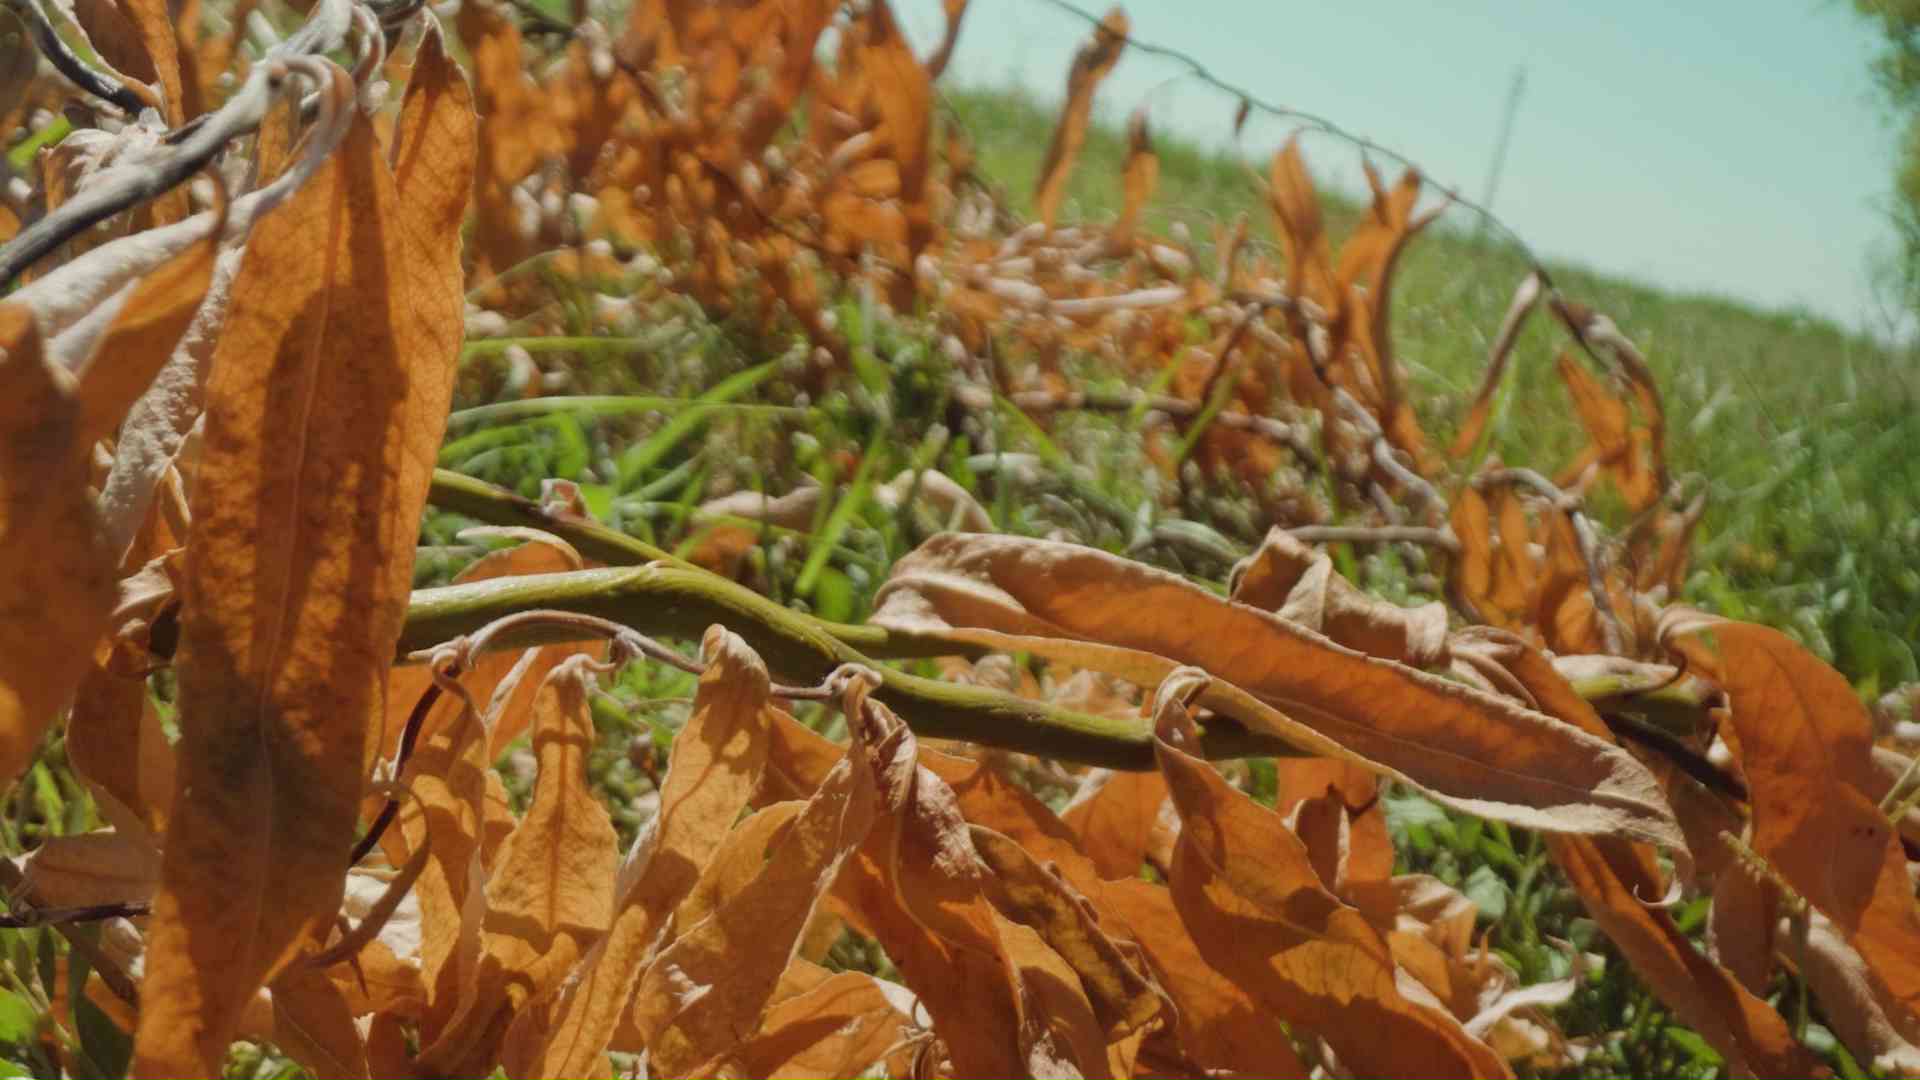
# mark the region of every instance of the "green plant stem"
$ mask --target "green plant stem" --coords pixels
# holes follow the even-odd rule
[[[881,444],[885,436],[885,428],[877,428],[864,452],[850,488],[834,506],[822,526],[813,536],[811,548],[794,588],[799,596],[810,597],[834,549],[869,496],[873,463],[879,459]]]
[[[1153,768],[1152,732],[1145,722],[1096,717],[988,690],[916,677],[881,667],[874,661],[954,655],[980,655],[982,650],[876,626],[832,623],[795,612],[755,592],[618,531],[578,516],[550,514],[534,501],[460,474],[436,469],[429,497],[435,506],[491,524],[529,526],[549,531],[609,568],[491,580],[415,591],[398,649],[400,657],[451,640],[515,612],[549,608],[600,616],[654,636],[697,638],[712,624],[721,623],[747,641],[779,677],[795,682],[817,681],[843,663],[863,663],[880,670],[884,683],[878,697],[901,714],[921,735],[965,740],[1072,761],[1128,769]],[[1300,752],[1280,740],[1219,721],[1202,732],[1202,748],[1209,757],[1295,756]],[[564,641],[548,626],[494,638],[502,648]],[[1602,697],[1620,692],[1617,679],[1596,679],[1591,686],[1574,685],[1583,696]]]
[[[638,395],[589,395],[583,396],[545,397],[494,403],[456,411],[450,414],[448,422],[451,427],[490,421],[516,420],[562,413],[605,415],[642,412],[677,413],[693,409],[730,412],[767,418],[795,419],[807,416],[808,410],[773,405],[732,403],[719,405],[701,399]]]
[[[551,533],[571,543],[585,558],[612,565],[637,565],[660,561],[685,567],[691,566],[662,549],[597,522],[576,516],[549,514],[538,502],[492,484],[444,468],[434,470],[428,501],[436,507],[492,525],[531,526]]]
[[[696,638],[716,622],[741,635],[780,679],[815,683],[843,663],[872,666],[884,681],[875,696],[902,715],[921,736],[964,740],[1061,759],[1124,769],[1153,768],[1152,728],[1144,721],[1093,716],[991,690],[917,677],[879,666],[871,657],[898,658],[952,654],[960,650],[946,642],[898,634],[874,626],[846,627],[824,623],[785,608],[717,575],[695,568],[660,564],[497,579],[414,592],[400,646],[401,656],[473,632],[503,616],[527,610],[558,610],[602,617],[654,636]],[[1298,754],[1281,741],[1220,722],[1203,732],[1203,748],[1214,757]],[[499,647],[520,647],[573,639],[566,629],[543,624],[493,637]]]

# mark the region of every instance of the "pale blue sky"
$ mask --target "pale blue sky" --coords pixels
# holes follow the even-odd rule
[[[1866,273],[1871,252],[1890,243],[1883,215],[1896,134],[1875,96],[1867,67],[1875,48],[1873,32],[1843,0],[1611,0],[1603,4],[1461,0],[1441,4],[1328,0],[1129,0],[1134,36],[1191,53],[1223,79],[1270,101],[1321,115],[1421,162],[1431,176],[1477,198],[1484,191],[1500,116],[1515,66],[1525,65],[1528,77],[1494,208],[1543,254],[1675,288],[1731,296],[1773,308],[1808,307],[1854,329],[1879,326]],[[950,77],[967,84],[1020,82],[1056,101],[1086,24],[1038,0],[973,0]],[[1100,114],[1116,119],[1150,96],[1156,129],[1223,144],[1230,129],[1233,101],[1192,81],[1163,85],[1180,68],[1172,61],[1130,52],[1101,89]],[[896,0],[896,8],[917,42],[936,40],[943,20],[935,0]],[[1358,184],[1354,155],[1326,139],[1306,144],[1316,172]],[[1287,136],[1286,124],[1250,122],[1242,143],[1263,156]]]

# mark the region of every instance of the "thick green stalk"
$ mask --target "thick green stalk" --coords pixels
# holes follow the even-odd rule
[[[792,610],[633,537],[581,517],[550,514],[537,503],[490,484],[444,470],[435,471],[430,499],[435,506],[491,524],[539,527],[569,541],[584,557],[612,565],[604,569],[500,579],[415,591],[399,647],[400,656],[453,639],[515,612],[548,609],[596,615],[652,636],[697,638],[716,622],[739,634],[760,654],[777,677],[795,683],[815,683],[842,663],[865,663],[881,673],[885,684],[876,694],[924,736],[965,740],[1077,762],[1133,769],[1153,768],[1151,731],[1145,721],[1096,717],[986,689],[920,678],[880,667],[874,660],[981,654],[976,648],[873,626],[830,623]],[[1219,720],[1203,732],[1203,751],[1214,758],[1298,754],[1288,743]],[[493,639],[498,646],[523,646],[569,639],[573,634],[552,625],[537,624]],[[1700,707],[1686,683],[1636,696],[1643,707],[1650,699],[1683,711]],[[1596,678],[1573,684],[1582,697],[1604,700],[1623,691],[1617,678]]]
[[[750,643],[779,679],[815,683],[843,663],[863,663],[878,671],[884,682],[875,694],[923,736],[964,740],[1072,761],[1131,769],[1153,768],[1151,729],[1144,720],[1099,717],[982,688],[927,679],[884,668],[844,639],[854,635],[875,645],[874,654],[892,658],[956,653],[952,644],[893,633],[878,627],[838,628],[785,608],[727,580],[697,568],[658,564],[497,579],[415,591],[399,648],[402,655],[471,633],[502,616],[528,610],[556,610],[598,616],[653,636],[697,638],[713,623],[724,625]],[[1216,724],[1203,733],[1203,746],[1213,757],[1296,754],[1285,743],[1227,724]],[[536,624],[491,639],[500,647],[520,647],[577,638],[578,632],[554,624]]]
[[[881,627],[835,623],[808,618],[774,604],[750,590],[705,571],[663,549],[589,519],[569,514],[550,514],[539,503],[492,484],[445,469],[435,469],[428,501],[438,507],[488,524],[536,527],[569,542],[584,558],[614,566],[636,566],[657,562],[704,575],[712,581],[712,587],[742,603],[755,602],[817,626],[839,641],[870,656],[881,658],[960,654],[977,655],[977,651],[950,647],[903,652],[888,651],[889,633]],[[704,626],[693,629],[697,638]]]

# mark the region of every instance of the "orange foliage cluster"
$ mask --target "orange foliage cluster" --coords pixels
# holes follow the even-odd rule
[[[501,14],[476,4],[463,9],[461,31],[472,50],[485,124],[477,204],[478,265],[498,271],[572,236],[674,253],[675,286],[716,312],[746,304],[811,339],[823,360],[848,356],[827,301],[852,283],[871,282],[901,311],[918,307],[970,357],[1006,351],[1031,363],[998,376],[1034,412],[1074,403],[1058,362],[1069,351],[1096,354],[1142,376],[1165,372],[1196,464],[1246,481],[1278,521],[1322,522],[1332,510],[1283,477],[1329,467],[1348,510],[1370,513],[1373,488],[1400,496],[1447,471],[1405,394],[1390,335],[1393,272],[1402,251],[1445,207],[1420,208],[1421,178],[1410,170],[1389,188],[1369,164],[1372,201],[1335,254],[1297,140],[1274,155],[1265,191],[1283,258],[1252,249],[1245,217],[1219,230],[1210,274],[1184,236],[1155,236],[1141,226],[1158,170],[1144,115],[1134,116],[1123,174],[1124,208],[1110,228],[1056,227],[1059,205],[1090,121],[1094,92],[1124,51],[1127,18],[1116,8],[1075,58],[1060,121],[1044,158],[1035,201],[1040,221],[1013,231],[973,175],[962,135],[936,132],[929,88],[958,34],[965,4],[949,4],[947,40],[925,65],[910,54],[884,1],[835,26],[832,5],[763,3],[726,9],[662,2],[639,6],[616,45],[576,43],[542,84],[527,75],[519,31]],[[1663,416],[1646,364],[1609,321],[1555,298],[1552,308],[1584,349],[1612,366],[1605,380],[1569,353],[1559,367],[1592,442],[1556,476],[1570,497],[1606,476],[1640,518],[1600,589],[1591,588],[1572,520],[1551,496],[1525,512],[1516,492],[1466,493],[1453,504],[1451,525],[1467,549],[1454,564],[1452,591],[1484,619],[1563,650],[1654,651],[1636,595],[1678,588],[1698,507],[1673,507],[1663,456]],[[1455,445],[1455,457],[1471,452],[1511,341],[1541,293],[1532,287],[1496,346],[1488,388]],[[1320,446],[1267,435],[1245,418],[1296,419],[1319,415]],[[577,230],[522,209],[579,192],[591,212]],[[1181,456],[1158,439],[1146,449],[1173,471]],[[1429,499],[1415,514],[1445,525],[1443,506]],[[803,96],[808,108],[797,134],[781,137]],[[814,61],[831,30],[835,61]]]
[[[130,1034],[135,1075],[214,1075],[236,1037],[269,1041],[320,1076],[611,1075],[614,1054],[645,1054],[649,1075],[1125,1076],[1505,1075],[1579,1060],[1549,1015],[1584,975],[1529,987],[1475,935],[1475,905],[1434,877],[1393,873],[1382,778],[1460,811],[1540,831],[1591,915],[1663,1001],[1741,1072],[1809,1076],[1822,1066],[1762,995],[1785,957],[1862,1061],[1920,1073],[1920,915],[1909,879],[1914,815],[1889,816],[1906,780],[1846,682],[1777,632],[1670,607],[1699,505],[1675,506],[1659,396],[1643,358],[1607,318],[1551,298],[1577,347],[1558,368],[1591,440],[1553,477],[1496,464],[1461,477],[1519,326],[1547,288],[1524,282],[1463,431],[1440,453],[1409,403],[1388,332],[1394,264],[1428,222],[1416,174],[1384,185],[1336,258],[1298,147],[1277,152],[1265,187],[1284,258],[1248,251],[1245,219],[1221,231],[1210,275],[1185,240],[1142,225],[1158,168],[1143,118],[1132,125],[1123,211],[1112,227],[1057,226],[1065,181],[1128,27],[1116,10],[1079,55],[1037,194],[1040,222],[1007,229],[953,134],[938,140],[931,94],[966,9],[949,0],[947,41],[922,63],[880,0],[839,21],[828,2],[640,3],[617,42],[583,27],[555,67],[532,74],[520,33],[501,9],[467,0],[455,25],[471,59],[472,90],[426,13],[388,42],[362,10],[359,76],[319,58],[267,59],[279,98],[258,128],[247,185],[200,211],[179,191],[73,243],[0,311],[0,777],[17,778],[63,710],[69,759],[113,828],[47,840],[12,869],[23,912],[114,906],[80,996]],[[669,559],[628,571],[593,569],[563,537],[540,533],[469,568],[462,583],[562,584],[594,603],[676,572],[686,610],[728,613],[701,641],[698,688],[639,839],[625,851],[587,771],[596,681],[623,663],[672,661],[657,645],[589,615],[518,612],[396,669],[402,630],[440,610],[409,589],[416,536],[449,406],[469,282],[517,300],[497,276],[531,257],[589,238],[659,253],[687,298],[798,330],[832,363],[847,356],[827,301],[861,288],[925,315],[968,356],[1004,343],[1039,373],[1011,399],[1038,412],[1077,407],[1059,360],[1078,350],[1172,377],[1157,410],[1201,463],[1262,484],[1287,465],[1332,471],[1360,529],[1410,528],[1445,557],[1450,605],[1397,608],[1338,576],[1329,556],[1280,526],[1233,572],[1226,595],[1091,547],[1006,535],[946,477],[924,485],[973,531],[937,535],[894,567],[862,642],[947,659],[951,687],[877,670],[835,632]],[[234,43],[173,32],[156,5],[79,5],[99,52],[178,124],[213,94]],[[1622,741],[1607,717],[1655,695],[1693,719],[1681,757]],[[919,744],[916,708],[962,713],[984,740],[1061,753],[1065,763]],[[1256,802],[1205,757],[1284,743],[1276,805]],[[86,195],[85,139],[42,155],[41,212]],[[1715,947],[1698,950],[1658,898],[1711,889]],[[1582,496],[1604,480],[1637,517],[1622,538],[1601,537]],[[520,736],[531,739],[532,795],[517,808],[493,763]],[[844,934],[877,944],[886,976],[825,966]],[[169,741],[146,676],[171,669],[180,739]],[[845,720],[843,744],[794,719],[800,701]],[[1058,812],[1007,774],[1024,769],[1068,794]],[[379,72],[404,89],[388,110],[366,84]],[[1084,767],[1094,748],[1137,772]],[[1008,678],[1007,652],[1046,666]],[[1318,415],[1318,447],[1288,425]],[[141,128],[101,147],[135,154]]]

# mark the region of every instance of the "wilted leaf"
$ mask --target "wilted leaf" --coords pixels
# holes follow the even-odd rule
[[[1065,877],[1080,892],[1092,892],[1101,880],[1090,859],[1080,851],[1071,829],[1038,798],[985,761],[976,761],[923,748],[919,759],[923,769],[941,778],[960,805],[960,816],[970,823],[995,830]]]
[[[475,2],[461,7],[456,31],[468,50],[475,87],[475,106],[482,119],[475,191],[477,259],[481,272],[506,270],[532,252],[530,237],[523,234],[511,202],[509,190],[532,170],[540,154],[547,149],[555,128],[544,120],[541,94],[526,73],[520,33],[515,23],[493,4]]]
[[[1304,296],[1324,305],[1333,305],[1337,298],[1327,240],[1315,190],[1295,135],[1275,156],[1272,163],[1268,199],[1275,216],[1278,235],[1285,249],[1287,267],[1286,290],[1289,295]]]
[[[164,834],[172,803],[177,765],[176,755],[163,730],[160,713],[149,696],[145,679],[121,676],[96,663],[83,679],[68,718],[67,753],[76,772],[127,806],[156,836]]]
[[[968,6],[968,0],[943,0],[943,7],[946,20],[946,27],[941,42],[925,64],[929,80],[938,79],[945,69],[957,42],[963,18]]]
[[[860,972],[842,972],[769,1008],[757,1033],[702,1069],[708,1076],[774,1076],[825,1079],[863,1075],[878,1062],[907,1054],[919,1030],[911,1020],[912,993]],[[901,1075],[901,1071],[890,1067],[885,1075]]]
[[[635,1019],[648,1045],[650,1067],[666,1075],[679,1075],[745,1041],[755,1030],[775,988],[793,958],[799,938],[821,896],[830,887],[842,863],[866,835],[878,810],[874,776],[863,745],[865,724],[856,717],[848,722],[857,733],[855,749],[831,772],[786,831],[785,838],[744,888],[695,925],[685,928],[649,967],[637,991]],[[884,754],[889,737],[875,749]]]
[[[1736,864],[1727,867],[1715,877],[1709,927],[1713,955],[1742,985],[1755,994],[1764,993],[1775,966],[1775,951],[1778,945],[1779,905],[1778,890],[1771,881],[1756,876]]]
[[[348,1080],[368,1077],[367,1050],[342,990],[322,972],[306,965],[294,965],[280,974],[272,983],[273,1043],[315,1076],[338,1077]]]
[[[431,285],[460,294],[464,292],[464,275],[459,271],[460,231],[470,199],[475,168],[477,129],[473,93],[459,65],[447,54],[437,23],[430,21],[416,53],[390,151],[393,174],[408,210],[405,229],[431,256]]]
[[[1308,1074],[1274,1014],[1256,1002],[1245,989],[1209,962],[1181,922],[1168,888],[1137,880],[1109,882],[1101,886],[1097,897],[1100,908],[1117,916],[1151,961],[1157,979],[1168,992],[1177,1009],[1178,1046],[1200,1066],[1230,1070],[1247,1075],[1269,1077],[1304,1077]]]
[[[1490,347],[1488,364],[1479,389],[1469,408],[1468,413],[1450,449],[1452,456],[1462,458],[1479,442],[1490,414],[1494,395],[1518,337],[1532,311],[1536,308],[1543,291],[1543,283],[1537,271],[1526,276],[1518,286]]]
[[[28,765],[44,731],[68,701],[89,667],[93,643],[105,629],[114,597],[113,562],[98,534],[97,518],[86,490],[89,444],[80,441],[85,409],[69,376],[43,360],[40,339],[30,314],[17,304],[0,304],[0,499],[0,782],[8,783]]]
[[[338,908],[364,780],[374,750],[384,682],[410,591],[414,538],[447,408],[463,316],[456,238],[436,232],[434,184],[399,192],[367,122],[357,119],[339,150],[290,202],[257,226],[233,291],[233,311],[212,359],[202,465],[195,488],[179,652],[182,762],[176,807],[155,914],[135,1068],[140,1074],[202,1074],[218,1069],[244,1004]],[[445,183],[462,189],[471,158],[470,130],[453,123],[430,140]]]
[[[672,912],[673,926],[684,929],[697,925],[740,894],[758,874],[769,857],[769,852],[784,841],[786,831],[807,805],[809,800],[788,800],[758,808],[723,835],[698,879]],[[629,1026],[613,1044],[617,1049],[641,1048],[646,1043],[637,1028]],[[656,940],[656,947],[663,947],[671,941]]]
[[[554,998],[523,1014],[509,1036],[508,1059],[515,1075],[580,1076],[606,1048],[631,1008],[637,983],[667,921],[698,880],[747,803],[767,759],[769,727],[777,713],[770,702],[770,680],[764,664],[739,637],[716,625],[708,629],[701,649],[707,668],[700,679],[692,715],[675,738],[658,812],[620,870],[612,924]]]
[[[1835,1033],[1866,1068],[1885,1075],[1909,1076],[1920,1075],[1920,1017],[1890,998],[1885,987],[1824,915],[1811,911],[1804,939],[1796,941],[1800,971],[1823,1006],[1823,1012]]]
[[[1631,391],[1640,421],[1630,433],[1629,447],[1623,459],[1615,461],[1611,471],[1629,507],[1638,512],[1648,509],[1667,491],[1668,479],[1665,458],[1665,414],[1651,371],[1641,353],[1608,317],[1556,297],[1551,307],[1585,344],[1605,351],[1621,369]]]
[[[927,505],[938,519],[957,531],[976,532],[996,532],[992,518],[967,489],[944,473],[934,469],[906,469],[890,481],[873,489],[873,497],[878,504],[889,509],[895,509],[914,500]]]
[[[1491,585],[1489,621],[1503,628],[1530,635],[1537,641],[1540,631],[1535,622],[1543,573],[1540,558],[1533,553],[1534,532],[1521,501],[1512,485],[1502,485],[1490,494],[1498,541]]]
[[[1688,940],[1665,910],[1650,906],[1665,890],[1652,850],[1616,837],[1548,837],[1549,850],[1593,918],[1627,957],[1655,994],[1731,1061],[1740,1062],[1759,1075],[1813,1075],[1821,1070],[1815,1058],[1794,1040],[1782,1016]],[[1592,707],[1578,696],[1541,653],[1512,638],[1501,639],[1484,632],[1480,636],[1525,691],[1545,711],[1597,736],[1607,729]]]
[[[149,230],[94,250],[42,279],[42,284],[59,284],[58,292],[34,298],[42,326],[56,333],[52,344],[62,361],[78,374],[82,411],[80,437],[84,446],[121,431],[117,451],[146,444],[143,433],[127,433],[122,422],[141,404],[161,373],[175,366],[171,359],[202,312],[220,263],[219,243],[229,216],[226,207],[168,229]],[[102,496],[98,532],[110,556],[118,561],[141,530],[154,489],[165,483],[168,457],[154,455],[145,474],[150,482],[136,506],[116,514],[111,473]],[[87,316],[75,318],[78,305],[96,301]],[[170,237],[165,243],[141,244],[163,233]],[[154,803],[163,812],[170,794]],[[120,245],[133,246],[133,253],[122,255]],[[185,428],[168,433],[184,438]]]
[[[944,534],[899,561],[879,595],[873,621],[903,634],[1040,655],[1154,686],[1180,664],[1205,665],[1215,677],[1203,704],[1312,752],[1337,757],[1416,783],[1462,811],[1551,831],[1634,835],[1684,855],[1684,842],[1652,774],[1617,746],[1505,699],[1400,664],[1365,656],[1274,615],[1218,598],[1168,572],[1074,545],[1012,537]]]
[[[1460,544],[1460,551],[1451,566],[1450,596],[1457,603],[1463,603],[1483,620],[1491,619],[1482,609],[1491,593],[1495,567],[1491,510],[1484,495],[1468,486],[1453,498],[1449,511],[1449,523]]]
[[[1073,969],[1111,1044],[1167,1012],[1160,990],[1131,961],[1101,926],[1086,897],[1072,888],[1058,872],[1048,870],[1021,846],[998,832],[976,825],[971,828],[974,848],[993,873],[990,895],[1004,917],[1033,929]]]
[[[1662,637],[1687,658],[1690,668],[1722,686],[1727,692],[1738,758],[1749,787],[1752,812],[1750,846],[1829,919],[1903,1009],[1920,1014],[1920,917],[1899,835],[1869,792],[1878,790],[1871,755],[1874,728],[1866,709],[1845,678],[1775,629],[1681,611],[1663,618]]]
[[[1647,905],[1660,888],[1659,871],[1646,849],[1604,838],[1549,837],[1549,850],[1599,926],[1630,960],[1637,975],[1693,1029],[1730,1059],[1763,1076],[1813,1076],[1825,1071],[1816,1058],[1796,1042],[1781,1016],[1691,943],[1666,912]]]
[[[879,131],[899,165],[900,191],[896,212],[904,218],[904,262],[911,263],[931,240],[932,228],[928,183],[931,173],[930,144],[933,104],[930,76],[917,60],[885,0],[878,0],[867,8],[865,25],[853,52],[869,93],[868,107],[881,117]],[[827,5],[800,5],[815,9],[794,22],[816,33],[818,13],[829,9]],[[904,306],[911,295],[911,282],[903,278],[893,301]]]
[[[1315,551],[1283,529],[1272,528],[1258,550],[1233,568],[1232,601],[1279,614],[1282,618],[1318,632],[1351,649],[1417,667],[1430,667],[1446,662],[1447,612],[1438,601],[1408,609],[1365,593],[1334,571],[1332,561],[1324,552]]]
[[[160,853],[154,838],[124,806],[110,796],[102,796],[99,806],[116,827],[88,833],[49,838],[20,861],[25,893],[38,907],[77,907],[143,902],[151,897],[160,869]]]
[[[1155,827],[1168,794],[1159,772],[1111,772],[1101,770],[1061,813],[1062,820],[1076,833],[1081,848],[1104,879],[1122,879],[1136,876],[1150,846]]]
[[[154,86],[160,93],[163,114],[169,126],[176,126],[186,119],[177,43],[167,5],[160,0],[80,0],[71,9],[92,44],[106,61],[120,72]]]
[[[1158,178],[1159,160],[1153,148],[1146,109],[1143,105],[1130,116],[1128,127],[1129,146],[1122,173],[1123,205],[1110,233],[1110,242],[1118,251],[1131,248],[1141,213],[1152,195]]]
[[[90,333],[90,318],[55,340],[60,343],[72,337],[84,341],[65,358],[80,380],[78,391],[84,403],[82,437],[86,444],[112,435],[135,401],[144,393],[183,335],[207,292],[212,279],[221,229],[217,225],[203,238],[127,287],[104,334]]]
[[[1170,883],[1176,908],[1204,957],[1281,1017],[1315,1032],[1331,1045],[1345,1067],[1365,1075],[1509,1076],[1504,1063],[1442,1010],[1404,997],[1388,942],[1356,911],[1328,892],[1316,874],[1304,844],[1274,813],[1228,786],[1213,768],[1179,748],[1192,744],[1195,730],[1185,704],[1207,680],[1203,672],[1181,668],[1161,687],[1156,704],[1156,754],[1184,823]]]
[[[1066,182],[1085,140],[1096,89],[1117,63],[1124,48],[1130,24],[1123,10],[1116,6],[1104,18],[1094,35],[1077,53],[1068,76],[1065,103],[1040,169],[1034,200],[1035,215],[1050,227],[1054,225],[1060,201],[1064,197]]]
[[[583,652],[582,646],[560,644],[519,651],[506,650],[490,651],[473,658],[471,669],[462,676],[462,684],[484,713],[489,725],[484,760],[492,761],[525,730],[533,697],[546,676],[565,658]],[[472,562],[454,580],[459,583],[581,569],[584,564],[572,547],[551,536],[490,553]],[[407,665],[392,669],[385,715],[382,754],[390,757],[397,748],[409,716],[434,679],[428,665]],[[457,697],[444,695],[432,705],[420,728],[420,738],[427,738],[458,717],[465,704]]]
[[[1626,405],[1613,394],[1608,386],[1595,376],[1570,352],[1563,351],[1557,361],[1556,367],[1571,396],[1576,412],[1590,439],[1590,444],[1561,475],[1560,483],[1567,484],[1590,462],[1609,463],[1627,453],[1631,416]]]
[[[588,948],[605,933],[611,921],[617,840],[609,814],[590,788],[586,762],[595,738],[586,698],[592,661],[578,656],[560,665],[544,682],[534,702],[533,745],[540,770],[526,814],[499,852],[485,886],[479,961],[471,981],[462,984],[460,1007],[432,1045],[422,1049],[422,1067],[455,1074],[488,1071],[516,1013],[556,990]]]
[[[345,963],[328,968],[327,973],[346,995],[352,1015],[363,1016],[374,1013],[418,1021],[425,1014],[429,988],[424,979],[422,959],[423,913],[416,887],[432,848],[423,847],[400,869],[356,867],[349,875],[341,915],[353,921],[352,939],[339,938],[327,947],[331,954],[347,953]]]
[[[990,903],[986,890],[991,872],[975,848],[951,786],[916,763],[916,743],[904,726],[875,756],[877,783],[885,798],[883,810],[858,857],[846,863],[834,888],[835,905],[851,925],[879,941],[905,981],[926,1006],[958,1074],[995,1076],[1108,1075],[1105,1045],[1077,976],[1032,930],[1006,920]]]
[[[386,845],[390,856],[397,859],[425,850],[429,856],[412,893],[421,914],[420,967],[429,1010],[421,1025],[428,1035],[438,1034],[460,1006],[463,988],[477,979],[485,884],[498,852],[488,835],[490,794],[501,786],[497,775],[490,770],[486,734],[480,717],[463,707],[454,719],[422,739],[404,774],[413,797],[403,801]]]

